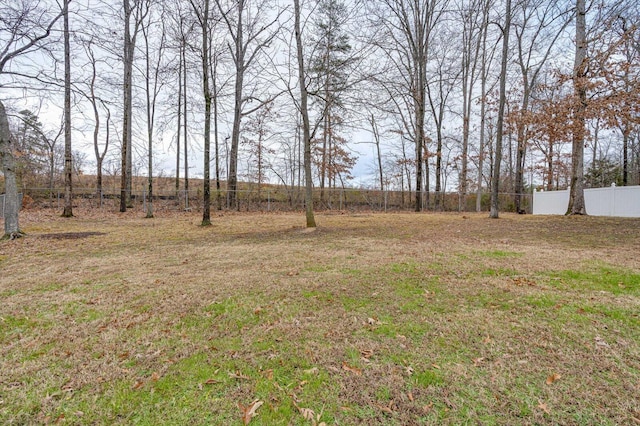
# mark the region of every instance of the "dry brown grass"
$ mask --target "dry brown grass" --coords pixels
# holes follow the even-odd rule
[[[26,211],[20,220],[27,237],[0,244],[0,422],[9,423],[65,422],[69,424],[157,423],[240,424],[240,408],[257,399],[265,402],[251,424],[310,424],[307,408],[327,424],[631,424],[640,419],[640,220],[582,217],[545,217],[505,215],[499,221],[473,214],[398,214],[320,215],[316,232],[305,232],[301,214],[227,214],[214,218],[212,227],[200,227],[196,214],[168,213],[149,221],[138,213],[112,214],[75,210],[76,218],[60,219],[54,212]]]

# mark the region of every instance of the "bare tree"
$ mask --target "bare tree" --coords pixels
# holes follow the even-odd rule
[[[511,0],[506,0],[505,21],[502,30],[502,55],[501,62],[500,83],[499,102],[497,122],[496,144],[494,156],[491,196],[491,201],[490,218],[499,218],[499,187],[501,171],[502,150],[504,114],[506,99],[506,89],[507,69],[509,42],[509,36],[511,24]]]
[[[72,207],[73,199],[72,174],[73,169],[72,158],[71,121],[71,71],[70,48],[69,13],[69,4],[70,0],[64,0],[63,8],[64,36],[64,124],[65,156],[64,166],[65,186],[64,209],[61,217],[73,217]]]
[[[311,143],[310,124],[308,106],[308,99],[306,73],[304,61],[302,38],[300,0],[294,0],[294,27],[296,43],[297,60],[298,68],[298,81],[300,93],[300,100],[299,107],[302,118],[304,149],[305,192],[306,228],[315,228],[316,225],[313,208],[313,194],[312,190],[313,184],[311,173]]]
[[[159,22],[152,22],[152,14],[149,13],[148,21],[143,21],[141,27],[142,34],[145,44],[145,83],[146,105],[147,140],[148,144],[148,180],[147,207],[146,218],[153,218],[153,157],[154,131],[158,96],[164,83],[161,80],[162,63],[164,54],[166,35],[164,20],[164,10],[159,17]],[[152,70],[151,61],[153,60],[150,48],[150,32],[152,25],[159,25],[160,29],[159,42],[155,53],[156,57]]]
[[[572,165],[570,191],[570,195],[567,214],[574,215],[587,215],[584,196],[584,146],[587,100],[587,49],[585,0],[576,0],[576,46],[573,73],[574,92],[577,102],[573,114]]]
[[[123,0],[124,24],[123,81],[123,117],[121,172],[121,190],[120,211],[125,212],[127,208],[131,206],[132,162],[132,149],[133,95],[132,91],[133,87],[133,71],[136,41],[141,28],[142,23],[149,11],[149,0]],[[130,27],[133,22],[133,29]]]
[[[210,61],[209,57],[210,53],[210,4],[209,0],[204,0],[201,9],[194,0],[189,0],[193,10],[197,18],[201,31],[202,37],[201,54],[203,94],[205,104],[204,127],[204,179],[203,202],[203,213],[202,226],[207,226],[211,225],[210,212],[210,152],[211,144],[210,140],[211,132],[211,119],[212,97],[209,80],[210,76]]]
[[[405,101],[395,101],[398,106],[404,103],[412,122],[402,120],[413,139],[415,148],[416,185],[415,211],[422,210],[423,150],[425,142],[425,118],[427,107],[427,71],[428,55],[433,32],[441,17],[445,12],[449,0],[378,0],[373,10],[376,16],[375,27],[384,28],[384,33],[378,43],[395,73],[396,81],[387,85],[388,91],[395,92],[392,96],[405,97]]]
[[[463,104],[462,108],[463,128],[462,139],[461,168],[459,180],[459,189],[460,195],[459,210],[465,210],[468,188],[468,167],[471,109],[474,97],[473,92],[478,75],[477,70],[483,45],[482,41],[487,30],[487,18],[490,1],[484,0],[474,0],[470,2],[462,1],[459,7],[462,21],[462,34],[461,79]],[[477,13],[481,9],[484,13]]]
[[[88,83],[88,91],[85,96],[91,104],[94,122],[93,133],[93,144],[94,154],[96,161],[96,195],[101,198],[103,190],[103,165],[105,157],[108,151],[110,139],[110,129],[111,113],[107,104],[103,99],[99,98],[96,91],[97,87],[98,71],[97,66],[99,61],[94,49],[94,40],[92,38],[83,42],[83,46],[91,67],[91,74]],[[101,125],[100,112],[100,105],[105,109],[107,114],[105,126],[106,134],[104,144],[101,149],[99,137]]]
[[[7,71],[8,65],[13,62],[36,52],[42,48],[57,22],[63,15],[64,9],[52,15],[38,1],[30,0],[20,0],[16,2],[1,2],[0,7],[0,79],[7,74],[13,75],[17,78],[37,79],[41,76],[39,71],[32,75],[22,72],[15,75],[14,71]],[[14,153],[14,143],[11,137],[5,105],[0,101],[0,158],[5,179],[5,229],[4,237],[10,237],[20,235],[19,222],[19,206]]]
[[[246,73],[259,56],[275,37],[278,29],[274,27],[278,21],[282,11],[277,12],[275,18],[265,23],[265,16],[269,16],[268,12],[273,4],[269,1],[258,2],[257,10],[251,10],[251,2],[247,0],[232,0],[232,8],[226,8],[224,0],[215,0],[217,6],[228,29],[231,40],[229,44],[229,50],[235,66],[234,113],[231,140],[228,176],[229,205],[233,208],[238,208],[237,198],[238,182],[238,153],[242,118],[250,114],[272,100],[258,101],[258,106],[246,111],[245,106],[250,100],[257,100],[250,97],[245,97],[244,93]]]
[[[447,33],[442,32],[439,45],[440,50],[436,51],[434,46],[434,58],[431,62],[434,66],[433,71],[434,75],[427,85],[427,91],[428,105],[435,125],[436,149],[436,159],[435,206],[436,210],[442,209],[444,200],[443,193],[443,150],[444,136],[443,131],[445,120],[445,116],[448,106],[448,99],[459,80],[460,73],[456,71],[450,59],[446,54],[449,49],[447,44],[450,38]]]

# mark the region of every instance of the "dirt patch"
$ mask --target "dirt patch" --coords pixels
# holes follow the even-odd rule
[[[100,232],[68,232],[64,233],[56,233],[44,234],[39,236],[40,238],[61,240],[64,239],[80,239],[89,237],[94,236],[101,236],[106,235],[106,233]]]

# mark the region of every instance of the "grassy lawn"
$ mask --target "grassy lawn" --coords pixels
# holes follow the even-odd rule
[[[27,237],[0,243],[0,424],[106,424],[273,425],[555,424],[596,425],[640,424],[640,220],[506,215],[496,221],[484,215],[430,214],[318,215],[318,231],[305,232],[302,215],[227,214],[213,219],[213,227],[200,228],[198,215],[178,214],[146,220],[139,213],[94,215],[76,210],[78,217],[64,220],[52,213],[27,211],[20,220]]]

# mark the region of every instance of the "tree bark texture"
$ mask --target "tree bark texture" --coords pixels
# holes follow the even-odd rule
[[[4,222],[4,238],[11,238],[13,234],[20,234],[19,223],[19,209],[20,209],[17,184],[13,141],[11,137],[8,120],[5,108],[0,100],[0,158],[5,180]]]
[[[72,174],[72,156],[71,123],[71,75],[70,52],[69,8],[69,0],[65,0],[63,20],[64,24],[64,79],[64,135],[65,143],[64,166],[65,188],[63,217],[72,217],[73,213],[72,209],[73,199]]]
[[[587,62],[586,51],[587,47],[586,30],[586,17],[585,0],[576,0],[576,46],[573,81],[576,103],[574,112],[572,146],[572,168],[571,173],[570,196],[567,214],[574,215],[587,215],[584,196],[584,145],[587,98],[586,82]]]

